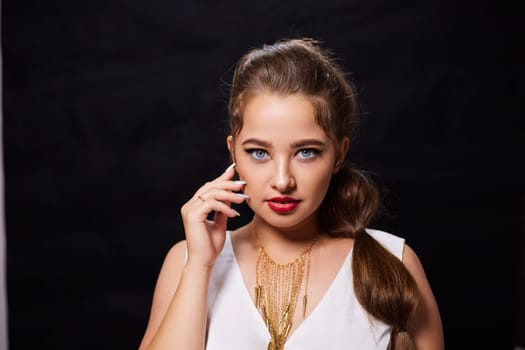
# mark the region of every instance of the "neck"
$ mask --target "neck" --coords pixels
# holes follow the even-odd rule
[[[293,227],[283,228],[279,228],[272,226],[258,216],[254,216],[251,225],[252,234],[255,244],[259,244],[263,246],[268,255],[278,263],[286,263],[295,258],[300,254],[320,236],[319,226],[315,217],[305,221]]]

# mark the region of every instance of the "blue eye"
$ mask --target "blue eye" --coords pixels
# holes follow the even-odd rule
[[[305,160],[309,160],[314,158],[318,155],[319,151],[315,149],[310,148],[308,149],[303,149],[298,152],[299,159],[300,158]]]
[[[267,152],[265,150],[259,149],[249,149],[251,150],[246,150],[247,153],[250,154],[251,157],[256,160],[263,160],[267,158],[268,156]]]

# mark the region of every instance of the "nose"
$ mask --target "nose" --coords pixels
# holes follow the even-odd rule
[[[274,174],[272,178],[272,187],[281,193],[285,194],[291,192],[296,186],[296,182],[291,170],[289,162],[285,159],[280,159],[275,161],[275,165]]]

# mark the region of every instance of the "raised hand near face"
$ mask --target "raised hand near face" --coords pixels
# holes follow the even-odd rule
[[[192,198],[182,206],[181,211],[186,236],[188,251],[188,262],[208,266],[212,266],[224,245],[228,218],[239,216],[239,213],[231,207],[231,203],[235,203],[240,204],[248,197],[242,193],[235,193],[241,190],[246,182],[232,180],[235,173],[235,163],[229,166],[224,173],[212,181],[208,182],[198,189]],[[207,220],[210,212],[214,212],[213,220]]]

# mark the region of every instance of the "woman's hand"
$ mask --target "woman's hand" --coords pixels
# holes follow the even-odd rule
[[[236,193],[233,191],[240,191],[246,183],[243,181],[233,181],[235,163],[228,167],[224,173],[214,180],[205,184],[197,190],[194,196],[182,206],[181,211],[186,236],[188,251],[188,263],[211,267],[224,246],[228,218],[239,216],[239,213],[229,206],[232,203],[241,203],[248,197],[241,193]],[[212,211],[215,212],[213,220],[207,220],[208,216]]]
[[[233,163],[221,176],[199,188],[193,197],[181,207],[181,212],[187,240],[179,242],[170,250],[164,261],[155,289],[150,317],[146,331],[140,346],[140,350],[153,349],[204,349],[206,336],[207,302],[209,280],[211,269],[225,242],[227,218],[240,215],[230,207],[230,203],[242,203],[247,197],[243,193],[234,193],[243,189],[244,181],[232,181],[235,173]],[[213,220],[207,219],[211,212],[215,212]],[[183,258],[188,251],[188,259],[185,265]]]

